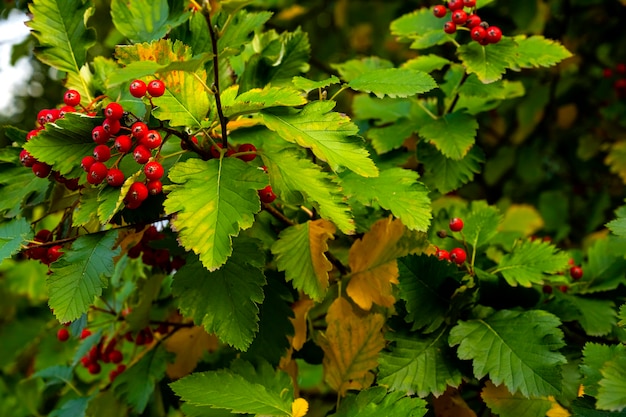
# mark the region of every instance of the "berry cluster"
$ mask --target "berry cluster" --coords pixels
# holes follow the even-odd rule
[[[613,87],[617,95],[621,99],[626,98],[626,63],[619,63],[613,68],[604,68],[603,73],[603,77],[607,79],[614,79],[613,83]]]
[[[459,247],[453,249],[449,251],[437,247],[435,255],[441,260],[451,261],[459,265],[464,264],[467,258],[467,254],[465,250]],[[449,223],[449,227],[452,232],[461,232],[464,226],[463,220],[457,217],[450,219]]]
[[[502,32],[500,28],[496,26],[491,26],[480,18],[476,12],[476,0],[448,0],[447,5],[440,5],[434,6],[433,11],[434,15],[439,18],[445,18],[450,10],[452,19],[445,23],[443,28],[446,33],[451,34],[455,33],[460,26],[470,31],[471,38],[482,45],[495,44],[501,40],[502,36]]]
[[[52,263],[59,259],[63,254],[61,245],[55,245],[51,246],[42,244],[53,242],[53,234],[50,230],[42,229],[35,234],[34,242],[29,243],[27,248],[24,252],[25,256],[31,259],[38,260],[42,263],[49,266]]]
[[[165,239],[165,234],[158,231],[154,225],[151,225],[145,230],[139,243],[131,247],[128,251],[128,256],[133,259],[141,257],[142,261],[145,265],[158,267],[168,272],[180,269],[185,263],[184,258],[177,256],[171,257],[169,249],[154,249],[150,246],[150,242]]]

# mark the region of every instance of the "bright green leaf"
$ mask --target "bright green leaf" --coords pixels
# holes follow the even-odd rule
[[[295,88],[302,90],[308,93],[309,92],[316,89],[322,89],[327,87],[331,85],[340,83],[340,79],[333,75],[331,77],[323,80],[317,81],[310,80],[306,78],[299,76],[293,77],[292,81]]]
[[[599,386],[597,400],[597,407],[600,409],[614,411],[623,411],[626,407],[626,385],[624,382],[624,375],[626,375],[626,355],[622,355],[604,363],[601,372],[603,377],[599,382]]]
[[[522,35],[514,38],[518,46],[517,51],[518,55],[515,61],[516,65],[521,68],[548,67],[555,65],[561,61],[572,56],[572,55],[563,45],[556,41],[546,39],[542,36],[533,36],[527,37]]]
[[[595,299],[568,294],[556,294],[555,305],[550,307],[550,311],[560,316],[559,311],[566,311],[562,318],[563,321],[570,321],[574,320],[578,321],[587,334],[591,336],[606,336],[612,331],[617,322],[616,315],[615,304],[610,300]],[[572,314],[572,310],[577,313]]]
[[[532,396],[558,395],[561,391],[562,380],[560,366],[566,362],[565,357],[556,351],[564,345],[562,332],[558,327],[562,324],[556,316],[541,310],[530,310],[522,312],[507,310],[501,310],[484,319],[475,319],[467,321],[460,321],[451,330],[449,340],[451,346],[457,346],[459,359],[472,360],[475,378],[482,378],[488,374],[495,385],[505,384],[509,391],[514,394],[518,392],[527,397]]]
[[[609,361],[613,361],[626,355],[626,348],[622,345],[610,345],[587,342],[582,351],[583,359],[580,365],[580,370],[583,376],[582,382],[586,395],[598,396],[599,383],[603,376],[601,372],[605,363]]]
[[[239,234],[240,230],[249,228],[254,223],[254,214],[260,210],[260,203],[257,191],[267,185],[267,178],[263,172],[236,158],[211,159],[207,162],[194,158],[174,165],[169,172],[169,177],[174,184],[164,187],[170,192],[164,204],[166,214],[177,213],[171,222],[179,234],[179,240],[182,246],[200,255],[200,259],[207,269],[215,270],[225,263],[232,250],[231,238]]]
[[[427,413],[426,403],[423,399],[409,397],[401,392],[394,392],[388,393],[384,387],[373,387],[348,396],[342,401],[337,412],[330,415],[329,417],[370,417],[391,416],[414,417],[422,417]]]
[[[392,98],[403,97],[407,97],[427,92],[437,87],[436,83],[432,77],[426,73],[419,70],[392,68],[371,71],[363,74],[351,80],[347,86],[355,90],[370,93],[374,93],[377,97],[382,98],[386,95]]]
[[[374,177],[378,175],[378,169],[370,158],[368,152],[353,138],[358,132],[358,128],[347,116],[331,111],[335,106],[335,102],[330,100],[310,103],[297,113],[274,113],[266,111],[262,113],[263,121],[269,129],[274,131],[285,140],[310,149],[318,158],[329,163],[330,167],[336,172],[341,167],[345,167],[363,176]]]
[[[440,193],[445,194],[459,188],[473,179],[475,174],[480,173],[481,164],[485,162],[485,156],[482,150],[476,146],[472,146],[468,153],[461,159],[452,159],[445,156],[431,145],[421,142],[419,143],[417,152],[418,160],[423,163],[426,171],[423,176],[423,181],[429,188],[438,190]]]
[[[242,114],[257,112],[261,110],[274,107],[287,106],[293,107],[303,105],[308,102],[301,92],[289,87],[277,87],[267,86],[262,89],[255,89],[249,90],[239,95],[230,102],[223,99],[222,102],[224,115],[231,119]]]
[[[455,37],[445,33],[442,29],[442,21],[433,14],[432,9],[424,7],[418,10],[400,17],[392,22],[390,28],[393,35],[400,38],[400,40],[407,40],[412,41],[411,48],[418,49],[424,49],[451,41]]]
[[[501,79],[507,68],[510,68],[515,65],[518,53],[518,48],[516,43],[512,40],[504,37],[499,43],[483,46],[476,42],[471,42],[458,48],[459,57],[467,69],[468,73],[476,74],[482,82],[487,84]]]
[[[58,320],[63,323],[75,320],[88,310],[89,306],[93,304],[95,297],[100,296],[103,288],[107,285],[106,277],[110,277],[114,269],[113,258],[119,254],[120,248],[113,249],[114,243],[117,237],[117,231],[80,236],[73,244],[71,249],[67,250],[59,260],[51,265],[52,273],[47,280],[50,297],[49,304]]]
[[[338,64],[331,64],[331,67],[337,70],[343,80],[350,81],[372,71],[383,69],[389,69],[393,68],[393,64],[389,61],[375,56],[367,57],[360,59],[354,59]]]
[[[584,285],[580,288],[580,292],[586,294],[611,290],[616,288],[621,284],[626,284],[626,278],[625,274],[626,266],[626,259],[624,259],[623,252],[613,250],[618,245],[610,239],[597,239],[588,250],[588,261],[584,268],[584,275],[582,281]]]
[[[466,216],[464,220],[465,224],[463,231],[466,241],[474,248],[478,248],[483,246],[489,242],[498,232],[498,227],[503,218],[496,207],[490,206],[485,201],[474,201],[470,207],[470,211]]]
[[[574,413],[573,416],[576,417],[626,417],[626,412],[613,412],[596,409],[596,403],[595,399],[586,395],[575,399],[572,403],[571,407]]]
[[[379,155],[401,147],[409,137],[411,137],[416,128],[414,121],[406,118],[403,118],[396,121],[395,123],[381,127],[373,127],[368,130],[366,134],[368,139],[370,139],[374,148]]]
[[[618,317],[620,320],[618,323],[618,325],[622,327],[626,327],[626,304],[622,304],[619,310]]]
[[[22,218],[21,219],[17,219],[7,222],[0,223],[0,261],[10,257],[18,251],[19,251],[24,241],[31,239],[33,234],[31,230],[29,222]]]
[[[244,44],[248,43],[253,32],[264,25],[271,17],[272,13],[268,11],[258,12],[250,12],[246,10],[240,10],[231,16],[224,15],[224,18],[229,18],[229,23],[218,40],[218,53],[220,57],[224,57],[232,55],[238,54]],[[224,7],[224,1],[219,4]],[[202,15],[203,20],[207,21]],[[208,28],[204,31],[208,32]]]
[[[171,11],[167,0],[134,0],[130,2],[123,0],[113,0],[111,4],[111,14],[112,20],[117,30],[134,43],[145,42],[159,39],[164,37],[172,28],[181,24],[189,17],[189,12],[181,9]],[[170,3],[180,5],[183,2]]]
[[[419,135],[436,146],[441,151],[444,156],[455,160],[459,160],[466,156],[472,147],[474,143],[478,127],[478,123],[474,117],[461,112],[450,113],[439,119],[433,120],[426,124],[418,127]]]
[[[387,97],[380,99],[364,94],[359,94],[354,98],[353,103],[354,114],[357,119],[364,120],[373,119],[378,121],[383,124],[394,122],[404,117],[408,117],[411,109],[411,102],[407,99],[394,99]]]
[[[450,63],[449,60],[438,55],[432,54],[425,54],[409,60],[402,64],[402,68],[411,69],[425,72],[429,73],[435,70],[440,70],[446,65]]]
[[[626,236],[626,218],[621,218],[615,219],[611,221],[606,224],[606,227],[611,230],[611,232],[618,236],[622,237]]]

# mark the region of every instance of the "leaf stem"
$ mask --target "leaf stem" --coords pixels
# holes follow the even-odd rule
[[[465,71],[461,79],[455,88],[454,87],[453,94],[456,94],[455,95],[452,101],[446,110],[445,113],[446,114],[452,113],[460,97],[458,90],[464,83],[468,78],[470,73],[466,72]]]
[[[422,110],[426,113],[434,120],[438,120],[439,118],[438,116],[433,113],[419,100],[415,100],[415,101]]]
[[[206,18],[207,18],[213,53],[213,69],[214,73],[213,92],[214,92],[218,116],[220,121],[222,133],[222,145],[223,149],[228,149],[227,128],[227,119],[223,113],[220,95],[219,76],[219,66],[218,49],[216,29],[213,27],[209,13]]]
[[[334,94],[333,95],[330,99],[332,101],[334,101],[337,96],[344,91],[350,87],[346,84],[345,84]]]

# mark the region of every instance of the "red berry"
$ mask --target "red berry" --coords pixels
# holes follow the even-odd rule
[[[468,8],[475,7],[476,4],[476,0],[463,0],[463,6]]]
[[[117,364],[121,362],[123,359],[123,354],[118,350],[113,350],[108,354],[108,358],[110,362]]]
[[[61,245],[55,245],[49,248],[48,249],[46,255],[46,264],[50,264],[57,261],[62,255],[63,254]]]
[[[133,152],[133,157],[137,163],[142,164],[144,164],[148,162],[151,156],[151,152],[146,146],[142,145],[137,145],[139,146],[136,146]]]
[[[463,0],[449,0],[448,3],[448,8],[452,11],[459,10],[463,8],[464,7]]]
[[[163,167],[160,163],[156,161],[152,161],[147,163],[144,167],[144,174],[148,180],[159,180],[164,175],[164,171]]]
[[[162,143],[162,138],[158,131],[154,130],[149,130],[146,134],[142,141],[142,145],[143,144],[150,149],[156,149],[160,147]]]
[[[141,122],[135,122],[131,127],[131,135],[137,139],[142,139],[146,134],[149,130],[148,126],[145,123]]]
[[[88,365],[88,372],[93,375],[99,374],[101,371],[101,366],[100,364],[96,362],[93,362]]]
[[[71,106],[76,106],[80,104],[81,98],[80,94],[78,91],[74,90],[67,90],[64,95],[63,100],[66,105]]]
[[[26,137],[26,141],[28,141],[30,140],[38,134],[42,129],[43,128],[37,128],[30,131],[29,132]]]
[[[43,243],[52,241],[53,237],[53,233],[50,230],[46,229],[42,229],[35,234],[34,240],[38,242],[42,242]]]
[[[277,197],[274,193],[271,186],[269,185],[264,188],[263,189],[258,191],[261,201],[268,204],[273,202],[276,198]]]
[[[130,187],[125,199],[130,203],[141,203],[147,198],[149,193],[147,187],[144,183],[140,182],[134,182]]]
[[[92,332],[88,329],[86,328],[82,330],[80,337],[80,339],[85,339],[93,334],[92,333]]]
[[[448,251],[444,249],[438,249],[435,254],[438,259],[441,260],[445,260],[449,261],[450,259],[450,255]]]
[[[91,184],[97,185],[103,182],[107,175],[108,171],[107,167],[101,162],[94,162],[91,166],[87,175],[87,181]]]
[[[461,25],[465,24],[468,18],[468,14],[465,11],[461,10],[457,10],[452,13],[452,20],[455,24],[460,25]]]
[[[85,156],[81,161],[81,166],[85,172],[89,172],[89,171],[91,167],[96,161],[95,157],[94,157],[90,155],[89,156]]]
[[[613,71],[609,68],[604,68],[603,71],[603,77],[606,78],[611,78],[613,75]]]
[[[456,32],[456,25],[454,22],[450,21],[449,21],[444,24],[444,32],[450,34],[452,34]]]
[[[463,220],[455,217],[450,220],[449,225],[450,230],[454,232],[458,232],[462,230],[464,226]]]
[[[23,149],[20,153],[19,158],[20,159],[20,163],[25,167],[32,167],[36,160],[27,150]]]
[[[64,342],[68,340],[70,336],[69,332],[67,328],[63,327],[57,331],[57,339],[62,342]]]
[[[447,9],[445,6],[441,5],[435,5],[433,9],[433,13],[437,18],[441,18],[445,17],[447,13]]]
[[[215,144],[217,145],[212,145],[210,148],[210,152],[214,159],[215,158],[219,158],[221,155],[220,149],[224,148],[222,147],[224,146],[220,143]]]
[[[72,106],[66,106],[68,105],[61,107],[59,111],[59,117],[63,117],[65,114],[70,113],[76,112],[76,108]]]
[[[141,80],[137,80],[139,79],[132,81],[129,87],[129,88],[131,95],[137,98],[141,98],[145,95],[147,91],[147,87],[145,83]]]
[[[111,157],[111,151],[109,147],[107,145],[101,144],[102,145],[97,145],[94,149],[93,154],[96,160],[100,162],[104,162],[108,161]]]
[[[616,71],[621,74],[626,74],[626,64],[624,63],[618,63],[616,66]]]
[[[108,118],[103,121],[102,126],[106,132],[107,131],[110,135],[114,135],[119,132],[121,128],[121,124],[119,120],[117,119],[110,119]]]
[[[450,259],[454,262],[459,265],[463,264],[466,260],[467,256],[465,250],[461,248],[455,248],[450,251]]]
[[[475,27],[480,25],[481,21],[481,19],[478,15],[474,14],[470,14],[472,15],[469,15],[467,20],[465,24],[465,26],[471,29]]]
[[[118,103],[116,102],[112,102],[107,105],[104,110],[104,114],[105,118],[118,120],[122,118],[124,111],[123,107]]]
[[[111,168],[110,170],[109,168],[107,175],[106,180],[108,184],[109,185],[113,187],[120,187],[124,184],[125,178],[124,173],[120,170],[116,168]]]
[[[500,28],[496,26],[491,26],[487,28],[487,34],[485,39],[490,43],[493,44],[497,43],[501,40],[502,36],[502,32]]]
[[[188,146],[186,142],[183,140],[181,140],[180,145],[182,150],[188,150]],[[191,141],[197,145],[198,144],[198,140],[196,136],[192,136],[190,139]]]
[[[125,153],[129,152],[132,147],[132,140],[129,136],[125,135],[121,135],[116,138],[114,143],[114,147],[117,151],[121,153]]]
[[[553,287],[549,285],[543,285],[542,290],[543,293],[546,294],[552,294],[553,290]]]
[[[46,116],[49,110],[48,109],[44,109],[40,111],[39,111],[37,115],[37,121],[42,127],[45,125],[46,121]]]
[[[238,148],[237,152],[241,153],[248,152],[256,152],[257,150],[255,146],[251,144],[247,143],[243,144],[241,144]],[[256,157],[256,153],[252,153],[248,154],[244,154],[237,157],[246,162],[253,161]]]
[[[582,278],[583,274],[583,269],[579,266],[574,266],[570,268],[570,274],[573,280],[579,280]]]
[[[46,123],[53,122],[59,118],[60,110],[56,109],[50,109],[45,115]]]
[[[33,172],[37,177],[41,178],[45,178],[50,174],[51,170],[51,166],[42,162],[34,162],[31,168]]]
[[[476,26],[471,29],[470,34],[471,38],[476,41],[479,42],[485,39],[487,35],[486,30],[480,26]]]
[[[106,143],[109,139],[110,137],[110,133],[102,126],[96,126],[92,131],[92,138],[94,142],[98,144],[102,144]]]
[[[155,79],[150,82],[147,86],[147,90],[150,95],[154,97],[159,97],[163,95],[165,91],[165,84],[160,80]]]
[[[561,285],[560,287],[559,285],[559,290],[563,293],[567,293],[568,289],[568,286],[566,285]]]
[[[156,195],[161,193],[163,188],[162,182],[159,180],[149,180],[146,185],[148,189],[150,195]]]
[[[614,89],[618,91],[619,92],[626,91],[626,79],[622,78],[621,79],[617,79],[614,83]]]

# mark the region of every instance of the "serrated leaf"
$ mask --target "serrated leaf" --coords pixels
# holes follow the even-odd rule
[[[373,119],[378,121],[382,124],[387,124],[409,116],[411,109],[411,102],[407,99],[392,99],[388,97],[380,99],[363,94],[359,94],[354,97],[353,106],[354,113],[356,118],[362,120]]]
[[[222,341],[242,350],[247,350],[258,330],[259,312],[258,304],[264,300],[263,288],[266,282],[262,272],[253,260],[249,259],[252,253],[246,253],[259,248],[246,245],[234,251],[232,257],[218,271],[208,272],[196,257],[192,257],[175,275],[172,286],[172,292],[177,298],[178,307],[185,316],[193,318],[195,323],[203,326],[208,333],[215,333]]]
[[[96,219],[99,206],[98,197],[100,189],[96,188],[90,187],[84,189],[81,193],[78,200],[78,204],[72,216],[72,225],[75,227],[85,226],[90,222]]]
[[[442,117],[423,125],[418,128],[419,135],[426,140],[431,142],[445,156],[455,160],[459,160],[465,157],[472,147],[474,143],[478,127],[478,123],[475,118],[467,114],[460,112],[449,113]]]
[[[322,217],[333,222],[344,234],[354,234],[355,227],[350,208],[347,204],[335,177],[322,169],[319,165],[315,164],[292,148],[286,147],[284,141],[275,141],[271,144],[265,141],[264,146],[264,151],[261,155],[268,171],[275,193],[287,202],[300,203],[300,201],[292,201],[291,195],[295,192],[302,193],[306,199],[316,207]]]
[[[34,373],[31,377],[38,377],[46,380],[46,386],[50,386],[58,384],[66,384],[71,382],[73,374],[73,368],[69,366],[54,365],[56,366],[48,367]]]
[[[482,150],[476,146],[472,146],[465,156],[460,159],[455,159],[449,158],[444,155],[433,146],[420,142],[417,153],[418,160],[423,163],[426,171],[423,176],[423,180],[429,188],[438,190],[442,195],[455,190],[473,179],[475,174],[480,173],[481,169],[481,164],[485,163],[485,156]]]
[[[249,42],[251,33],[264,25],[272,16],[272,12],[267,11],[257,12],[252,12],[245,10],[240,10],[228,17],[229,23],[218,40],[218,52],[220,57],[224,57],[238,54],[244,44]],[[220,6],[224,7],[227,2],[221,1]],[[200,32],[208,32],[208,28]],[[205,17],[201,16],[202,20],[206,21]]]
[[[88,397],[84,397],[74,398],[67,401],[58,409],[55,410],[49,414],[49,417],[81,416],[85,415],[90,402],[93,398],[93,395]]]
[[[325,88],[331,85],[340,83],[340,79],[333,75],[331,77],[323,80],[318,81],[310,80],[306,78],[299,76],[293,77],[292,82],[295,88],[305,91],[307,93],[313,90]]]
[[[109,68],[105,75],[106,83],[109,86],[113,86],[136,79],[169,72],[174,71],[183,71],[193,73],[200,71],[206,63],[213,55],[209,53],[204,53],[191,58],[186,59],[183,61],[175,61],[168,63],[160,63],[153,61],[139,61],[127,62],[123,68],[119,68],[114,64],[115,68]]]
[[[133,410],[138,413],[143,413],[155,389],[156,384],[165,376],[167,361],[169,354],[163,349],[156,347],[147,352],[138,362],[134,364],[117,376],[113,384],[113,388],[116,395],[132,406]]]
[[[613,329],[617,321],[616,317],[615,304],[610,300],[593,299],[569,294],[557,294],[555,301],[558,305],[555,314],[561,309],[565,309],[569,312],[573,311],[578,312],[569,317],[563,317],[563,321],[577,320],[589,336],[604,336],[609,334]]]
[[[465,218],[465,225],[463,229],[463,233],[466,240],[473,248],[478,248],[485,245],[497,234],[499,225],[502,219],[499,211],[495,206],[490,206],[484,201],[473,201],[470,207],[470,211]]]
[[[516,63],[518,55],[518,45],[511,39],[503,38],[499,43],[483,46],[476,42],[471,42],[461,46],[458,49],[459,58],[463,63],[468,73],[476,74],[482,82],[487,84],[501,79],[507,68],[513,67]]]
[[[297,90],[287,87],[277,87],[267,86],[262,89],[258,88],[247,91],[239,95],[230,102],[223,100],[222,102],[224,115],[230,119],[242,114],[257,112],[264,109],[275,107],[287,106],[291,107],[303,105],[307,103],[306,98]]]
[[[368,152],[353,138],[358,132],[358,128],[347,116],[331,111],[336,104],[333,100],[313,102],[307,105],[299,112],[292,114],[283,114],[264,111],[262,117],[265,124],[270,130],[274,131],[285,140],[310,149],[319,158],[329,164],[332,170],[336,171],[343,167],[347,168],[362,176],[373,177],[378,176],[378,169],[370,158]]]
[[[372,178],[365,178],[349,172],[341,177],[341,183],[347,196],[354,198],[362,204],[371,206],[375,203],[388,210],[396,217],[400,219],[409,230],[426,231],[432,218],[430,197],[428,189],[418,180],[419,176],[416,172],[400,168],[392,168],[382,171],[378,177]]]
[[[428,336],[397,332],[389,332],[385,336],[391,343],[387,351],[383,351],[380,356],[380,362],[379,383],[394,391],[406,392],[410,394],[416,394],[421,397],[425,397],[431,394],[438,396],[442,394],[448,386],[457,387],[462,383],[462,375],[453,351],[447,345],[448,330],[444,328],[440,332]]]
[[[618,316],[619,320],[618,325],[622,327],[626,327],[626,304],[622,304],[619,310]]]
[[[376,56],[375,56],[358,59],[351,60],[338,64],[331,64],[331,67],[337,70],[343,80],[349,81],[369,72],[381,69],[390,69],[394,67],[390,60],[382,59]]]
[[[583,376],[582,384],[587,395],[598,396],[599,382],[603,377],[601,370],[606,362],[614,360],[622,356],[626,355],[626,348],[622,345],[609,345],[587,342],[582,351],[583,360],[580,366],[580,370]]]
[[[35,54],[39,60],[61,71],[78,74],[86,62],[88,49],[95,44],[95,33],[92,29],[88,29],[85,24],[88,18],[93,12],[93,3],[89,1],[73,0],[35,0],[28,6],[33,19],[26,23],[32,30],[33,35],[38,39],[39,46],[35,48]],[[88,101],[91,97],[85,97]]]
[[[190,16],[190,11],[176,10],[171,11],[169,6],[182,3],[170,3],[166,0],[134,0],[130,2],[123,0],[113,0],[111,4],[111,17],[116,29],[133,43],[144,42],[155,40],[162,38],[173,28],[183,23]]]
[[[615,219],[609,222],[605,225],[611,232],[618,236],[622,237],[626,236],[626,218],[620,217],[622,218]]]
[[[171,223],[178,232],[181,245],[199,255],[202,262],[206,268],[212,271],[224,264],[232,252],[232,237],[237,236],[242,229],[250,228],[254,221],[254,214],[260,210],[260,202],[257,191],[267,185],[267,179],[261,171],[236,158],[223,158],[206,161],[194,158],[174,165],[169,172],[169,177],[173,184],[164,188],[170,192],[163,206],[167,214],[176,214]]]
[[[0,176],[0,213],[3,213],[5,217],[14,217],[18,215],[27,199],[29,204],[38,204],[44,201],[45,196],[50,186],[50,181],[34,176],[32,171],[21,167],[16,167],[12,168],[5,168]]]
[[[382,387],[374,387],[361,391],[357,394],[348,396],[341,403],[337,412],[330,415],[329,417],[369,417],[392,416],[415,417],[421,417],[425,415],[427,411],[425,401],[418,398],[411,398],[406,396],[400,392],[393,392],[389,393]]]
[[[444,32],[442,28],[442,22],[440,18],[435,17],[431,9],[425,7],[418,10],[400,17],[392,22],[390,28],[393,35],[400,38],[400,40],[408,40],[412,41],[411,48],[418,49],[424,49],[451,41],[454,37]]]
[[[600,371],[603,377],[599,382],[599,386],[596,406],[600,409],[612,411],[623,411],[626,407],[626,384],[624,384],[624,375],[626,375],[626,355],[622,355],[604,363]]]
[[[461,321],[451,329],[449,340],[450,347],[458,345],[457,354],[460,359],[472,360],[475,378],[482,378],[487,374],[495,385],[505,384],[508,390],[515,395],[518,391],[525,397],[553,395],[560,394],[562,386],[560,365],[566,363],[565,356],[555,351],[564,346],[562,331],[557,328],[562,324],[556,316],[541,310],[530,310],[522,312],[507,310],[501,310],[486,318]]]
[[[563,60],[572,56],[572,55],[563,45],[556,41],[547,39],[542,36],[537,35],[528,37],[522,35],[514,38],[518,46],[517,51],[518,55],[515,62],[520,68],[526,68],[549,67],[555,65]]]
[[[48,277],[47,282],[50,298],[49,304],[58,320],[63,323],[75,320],[87,311],[94,302],[94,298],[102,294],[102,290],[107,284],[106,277],[110,277],[114,269],[113,258],[119,254],[119,248],[113,249],[117,236],[116,230],[107,232],[80,236],[72,245],[71,249],[67,250],[59,260],[51,265],[52,274]]]
[[[414,121],[406,118],[403,118],[396,121],[395,123],[381,127],[373,127],[368,130],[366,134],[368,139],[370,139],[374,148],[379,155],[401,147],[405,142],[406,139],[411,137],[413,133],[416,129]]]
[[[272,369],[256,371],[249,365],[245,368],[252,368],[241,374],[241,366],[236,370],[230,370],[226,369],[192,374],[180,380],[170,384],[173,391],[184,401],[197,406],[207,406],[217,409],[226,409],[234,413],[245,413],[278,417],[292,417],[293,390],[289,378],[281,372],[270,373]]]
[[[21,247],[23,242],[32,238],[33,234],[31,230],[29,222],[22,218],[21,219],[17,219],[7,222],[0,223],[0,261],[10,257],[18,251]]]
[[[551,401],[546,398],[525,398],[521,393],[511,394],[504,385],[495,386],[491,381],[487,381],[481,393],[482,398],[491,411],[501,417],[532,417],[545,416],[552,406]]]
[[[412,324],[412,331],[424,328],[423,333],[429,333],[435,331],[444,321],[450,305],[451,284],[459,273],[458,267],[453,264],[441,261],[435,257],[423,255],[411,255],[398,259],[400,298],[404,300],[407,313],[405,317],[405,321]],[[455,283],[454,287],[459,286]]]
[[[545,274],[553,274],[566,269],[569,259],[569,255],[563,252],[558,251],[556,247],[547,242],[525,240],[515,247],[513,251],[503,257],[494,273],[500,272],[510,286],[515,286],[520,285],[525,287],[529,287],[533,284],[541,284],[545,278]]]
[[[377,97],[382,98],[386,95],[392,98],[407,97],[427,92],[437,87],[437,84],[431,76],[424,72],[416,70],[403,68],[390,68],[371,71],[363,74],[351,80],[347,85],[354,90],[370,93],[374,93]]]
[[[438,55],[432,54],[425,54],[409,60],[402,64],[401,68],[405,68],[410,69],[421,71],[428,73],[437,70],[441,70],[444,66],[449,64],[451,61]]]
[[[373,369],[378,365],[378,355],[385,343],[381,330],[385,320],[381,314],[373,313],[364,316],[357,313],[348,300],[339,297],[331,305],[326,316],[327,328],[325,332],[319,335],[318,344],[324,351],[324,357],[323,362],[326,382],[341,396],[345,396],[349,389],[364,389],[370,386],[374,379]]]
[[[588,250],[588,262],[584,267],[585,274],[582,280],[584,285],[580,288],[580,292],[585,294],[611,290],[616,288],[621,284],[626,283],[626,278],[624,273],[626,266],[626,259],[624,259],[623,252],[619,252],[615,253],[614,249],[615,243],[610,239],[597,239]]]
[[[219,345],[217,338],[213,335],[209,335],[200,325],[188,328],[180,328],[165,340],[164,347],[167,351],[176,354],[175,361],[167,364],[166,372],[168,377],[175,380],[184,377],[193,371],[202,357],[210,351],[216,350]]]
[[[389,217],[376,222],[364,236],[353,243],[349,253],[349,264],[351,272],[351,277],[346,289],[346,292],[355,303],[364,310],[371,310],[373,303],[386,307],[390,307],[394,304],[393,285],[398,283],[398,270],[397,259],[412,253],[417,253],[426,249],[427,245],[425,234],[407,231],[405,227],[400,220]]]
[[[55,171],[68,178],[78,177],[83,171],[80,166],[82,157],[93,154],[94,143],[91,137],[91,131],[98,123],[98,119],[77,113],[69,113],[52,123],[47,123],[45,130],[40,131],[37,135],[24,145],[25,149],[40,161],[52,166]]]
[[[596,409],[596,403],[595,399],[589,396],[585,395],[584,397],[577,398],[573,401],[571,406],[574,413],[573,417],[626,417],[626,412],[613,412]]]
[[[292,226],[283,230],[280,234],[278,239],[271,248],[272,253],[275,257],[278,270],[285,271],[285,279],[292,282],[295,288],[301,290],[315,300],[320,301],[324,298],[329,284],[329,273],[333,267],[332,263],[328,260],[325,254],[328,249],[328,239],[334,239],[335,228],[333,224],[323,219],[320,219]]]

